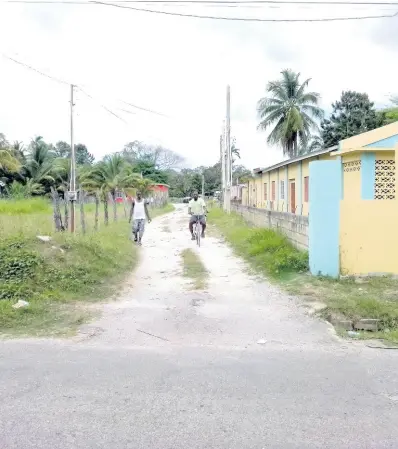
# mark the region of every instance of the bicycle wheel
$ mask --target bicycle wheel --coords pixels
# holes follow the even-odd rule
[[[200,248],[201,231],[201,226],[200,222],[197,222],[196,227],[196,238],[197,244]]]

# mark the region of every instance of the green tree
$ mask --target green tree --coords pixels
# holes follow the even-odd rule
[[[23,142],[18,141],[14,141],[14,143],[10,146],[10,150],[11,154],[15,157],[23,164],[26,162],[25,149]]]
[[[283,154],[292,157],[297,156],[299,145],[305,144],[309,139],[312,131],[318,131],[318,125],[317,120],[323,119],[323,112],[319,107],[319,94],[314,92],[306,92],[311,79],[307,79],[302,84],[300,81],[300,73],[296,73],[291,70],[285,70],[281,72],[282,78],[279,80],[269,82],[266,89],[268,95],[259,100],[257,107],[258,114],[261,120],[257,128],[266,132],[272,125],[273,128],[267,139],[269,144],[282,146]]]
[[[234,184],[238,183],[242,183],[246,182],[248,178],[252,175],[252,172],[248,169],[242,165],[238,165],[234,167],[233,168],[232,178]]]
[[[33,183],[41,184],[46,192],[49,191],[49,186],[56,184],[56,180],[64,174],[64,168],[59,163],[51,149],[51,147],[45,142],[41,136],[40,136],[33,139],[28,148],[27,161],[23,168],[23,175],[25,180],[32,179]]]
[[[92,165],[95,159],[94,155],[89,152],[86,146],[86,145],[80,143],[75,145],[75,150],[76,164],[79,165]]]
[[[231,140],[231,146],[232,162],[233,164],[236,160],[237,159],[241,159],[240,152],[240,151],[236,146],[236,139],[234,136]]]
[[[84,144],[79,143],[75,145],[75,156],[77,165],[92,165],[94,161],[94,155],[89,152],[87,148]],[[71,149],[70,145],[66,142],[62,141],[58,141],[55,145],[54,150],[55,155],[59,158],[70,158],[71,154]]]
[[[394,122],[398,121],[398,107],[390,107],[377,112],[377,113],[382,124],[383,125],[387,125]]]
[[[332,104],[333,111],[329,119],[325,119],[321,125],[322,130],[321,135],[326,148],[337,145],[342,140],[356,135],[365,132],[372,130],[382,125],[382,118],[375,112],[374,103],[369,100],[368,94],[351,91],[346,91],[342,93],[340,100]]]
[[[119,154],[113,154],[107,156],[101,161],[96,164],[90,169],[81,174],[81,186],[90,190],[97,190],[99,193],[104,204],[105,224],[108,224],[108,195],[112,195],[114,211],[114,220],[117,221],[116,193],[125,188],[135,188],[139,183],[141,178],[137,173],[133,172],[132,166],[126,163],[125,159]]]
[[[15,199],[22,198],[27,198],[33,195],[40,195],[44,193],[44,189],[42,185],[33,181],[32,179],[28,179],[24,184],[15,180],[7,187],[7,192],[9,196]]]
[[[179,167],[183,161],[183,158],[178,154],[171,150],[158,145],[158,146],[149,145],[139,141],[133,141],[126,144],[123,150],[119,154],[129,163],[133,165],[139,162],[149,162],[153,164],[155,168],[162,170],[166,170]]]
[[[14,173],[18,172],[21,167],[21,165],[17,158],[16,158],[7,150],[0,149],[0,170],[3,171]]]
[[[0,149],[8,149],[9,147],[9,143],[6,138],[5,134],[1,133],[0,134]]]
[[[71,149],[70,145],[66,142],[62,141],[58,141],[55,145],[55,153],[57,157],[62,158],[69,158],[70,156]]]
[[[142,175],[143,177],[151,180],[156,183],[168,184],[168,177],[167,172],[161,170],[156,168],[155,164],[151,161],[147,160],[140,160],[133,164],[133,171],[138,174]]]
[[[303,145],[300,146],[298,151],[298,155],[302,155],[322,150],[324,148],[324,144],[323,139],[319,136],[315,135],[310,137],[309,141],[307,142],[305,146]]]

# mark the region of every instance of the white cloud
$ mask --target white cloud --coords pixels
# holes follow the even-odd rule
[[[266,82],[276,78],[282,69],[289,67],[312,79],[311,88],[321,93],[323,106],[327,107],[338,98],[343,88],[368,92],[373,101],[384,103],[388,93],[396,91],[396,48],[391,42],[398,29],[392,20],[376,21],[288,24],[221,22],[155,15],[102,6],[40,5],[0,4],[0,14],[3,20],[0,32],[1,51],[26,62],[52,75],[80,85],[96,97],[97,104],[78,91],[76,101],[76,141],[84,142],[97,157],[121,149],[126,142],[139,139],[166,145],[184,155],[191,165],[213,164],[219,155],[219,136],[225,109],[225,87],[231,84],[232,114],[232,134],[236,136],[242,155],[242,162],[251,167],[269,165],[281,159],[281,152],[267,147],[265,135],[257,132],[256,102],[264,93]],[[10,138],[27,141],[36,134],[43,135],[47,141],[69,140],[69,89],[0,57],[0,130]],[[363,11],[336,11],[332,8],[310,10],[285,8],[262,12],[267,17],[297,17],[345,15],[363,15]],[[162,112],[171,118],[166,118],[139,111],[134,115],[125,114],[119,108],[124,108],[119,99]],[[129,125],[119,121],[99,106],[101,102],[122,116]],[[211,14],[220,15],[221,11],[211,9]],[[238,15],[239,11],[232,10],[229,14]],[[201,8],[197,13],[210,12]],[[255,9],[251,14],[261,13]]]

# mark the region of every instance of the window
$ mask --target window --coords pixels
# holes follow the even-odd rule
[[[268,199],[267,188],[267,183],[264,183],[264,200],[267,200]]]
[[[284,181],[280,181],[280,199],[284,199],[285,195],[284,190]]]
[[[375,160],[375,188],[374,199],[379,200],[391,200],[395,199],[395,160]]]
[[[308,177],[304,177],[304,202],[308,202],[309,200],[309,177],[307,176]]]
[[[275,201],[275,181],[272,181],[272,185],[271,200],[274,201]]]

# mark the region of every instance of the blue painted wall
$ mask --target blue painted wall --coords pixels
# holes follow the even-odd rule
[[[314,161],[309,163],[309,190],[310,194],[309,203],[309,261],[311,274],[338,277],[340,273],[339,237],[340,223],[340,203],[342,196],[342,167],[341,160],[335,160],[331,161]]]
[[[375,185],[375,165],[376,157],[375,153],[362,153],[361,158],[361,199],[368,200],[374,199]]]
[[[398,135],[394,135],[384,139],[380,140],[367,145],[364,147],[371,148],[389,148],[393,149],[398,143]]]

